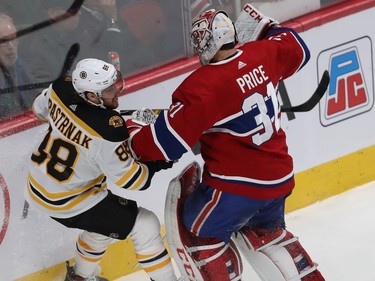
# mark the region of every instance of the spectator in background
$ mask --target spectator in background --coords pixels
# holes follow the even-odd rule
[[[221,9],[226,10],[228,14],[232,14],[233,13],[232,9],[234,4],[234,1],[226,0],[190,0],[191,9],[191,13],[192,19],[194,19],[200,15],[203,11],[210,9],[217,9],[217,10]]]
[[[16,37],[16,28],[11,17],[4,13],[0,12],[0,89],[5,92],[0,93],[0,116],[1,118],[10,116],[30,108],[33,100],[36,95],[32,91],[26,90],[21,90],[18,86],[29,84],[30,80],[27,76],[20,58],[18,56],[18,40]]]
[[[90,14],[98,20],[104,23],[105,24],[100,26],[105,26],[108,28],[117,28],[118,33],[120,31],[116,25],[117,21],[117,13],[116,0],[86,0],[84,3],[82,12],[86,12]]]
[[[33,32],[24,39],[20,51],[24,55],[27,66],[28,72],[32,79],[33,83],[41,83],[51,81],[57,78],[61,71],[65,58],[70,47],[75,43],[79,43],[81,48],[80,54],[85,50],[85,34],[76,30],[79,24],[81,12],[79,10],[76,15],[60,22],[57,22],[46,28]],[[71,3],[70,1],[48,0],[40,1],[41,22],[48,19],[52,22],[59,16],[65,12]]]
[[[41,83],[54,80],[58,77],[62,68],[64,60],[70,47],[75,43],[80,43],[80,50],[76,62],[83,58],[92,57],[98,58],[108,62],[114,63],[109,60],[109,52],[113,50],[120,52],[120,48],[114,48],[118,45],[120,30],[109,29],[108,21],[110,21],[114,18],[116,13],[115,0],[86,0],[78,13],[67,19],[53,24],[49,27],[43,29],[32,33],[22,47],[22,51],[27,55],[28,59],[27,63],[29,72],[32,76],[34,83]],[[73,1],[49,0],[40,0],[40,9],[42,13],[42,20],[50,19],[53,23],[57,17],[66,12]]]
[[[126,75],[136,74],[143,70],[147,70],[160,65],[185,56],[185,49],[183,33],[181,1],[147,0],[117,0],[118,22],[124,38],[124,54],[121,58],[122,72]]]
[[[34,0],[30,1],[20,0],[0,0],[0,10],[10,16],[16,24],[18,31],[26,27],[34,24],[40,21],[40,17],[36,17],[39,7],[39,2],[42,0]]]
[[[124,39],[120,28],[117,23],[117,11],[116,0],[86,0],[81,10],[81,17],[78,29],[91,35],[91,50],[96,50],[96,53],[91,55],[102,60],[107,61],[115,66],[117,70],[121,71],[120,58],[122,56],[127,56],[124,52]]]

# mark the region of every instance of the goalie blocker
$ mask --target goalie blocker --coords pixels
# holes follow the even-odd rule
[[[200,180],[200,168],[198,163],[193,162],[177,177],[171,181],[168,188],[165,206],[165,215],[166,235],[169,246],[178,268],[184,280],[207,281],[213,280],[218,281],[240,280],[243,269],[241,258],[238,249],[263,281],[325,281],[323,277],[317,269],[317,265],[312,260],[293,234],[281,227],[271,232],[264,229],[252,229],[245,227],[233,235],[231,241],[227,244],[215,238],[204,238],[196,236],[186,229],[183,223],[182,214],[182,207],[187,197],[197,186]]]

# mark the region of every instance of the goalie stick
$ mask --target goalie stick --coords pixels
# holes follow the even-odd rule
[[[281,112],[307,112],[314,108],[318,103],[325,93],[328,87],[330,81],[330,77],[329,72],[325,70],[316,89],[309,99],[305,102],[299,105],[295,106],[281,106]],[[129,110],[120,110],[119,112],[121,115],[128,116],[132,115],[135,111],[138,111],[135,109],[131,109]],[[160,112],[164,110],[169,110],[167,109],[151,109],[156,113],[154,114],[159,114]]]

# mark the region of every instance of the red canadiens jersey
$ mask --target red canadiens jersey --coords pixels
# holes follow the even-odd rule
[[[288,153],[285,134],[280,125],[280,107],[276,94],[276,90],[279,80],[289,77],[305,65],[310,57],[309,51],[303,41],[293,30],[285,28],[277,28],[272,30],[265,39],[244,44],[233,56],[222,61],[209,64],[198,69],[185,79],[173,94],[170,108],[159,115],[155,123],[144,127],[131,137],[131,148],[135,154],[143,160],[166,159],[173,160],[179,158],[199,140],[201,144],[201,153],[205,163],[202,180],[214,188],[223,191],[259,199],[272,199],[288,194],[294,186],[293,159]]]

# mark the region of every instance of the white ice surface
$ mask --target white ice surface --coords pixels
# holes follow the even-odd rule
[[[319,268],[327,281],[352,281],[356,280],[365,281],[375,281],[374,269],[375,263],[375,182],[372,182],[299,210],[287,214],[286,221],[288,230],[296,235],[309,253],[315,262],[319,263]],[[149,281],[148,277],[143,271],[139,271],[130,275],[120,278],[114,281]],[[248,264],[244,260],[244,268],[243,281],[258,281],[260,280]]]

